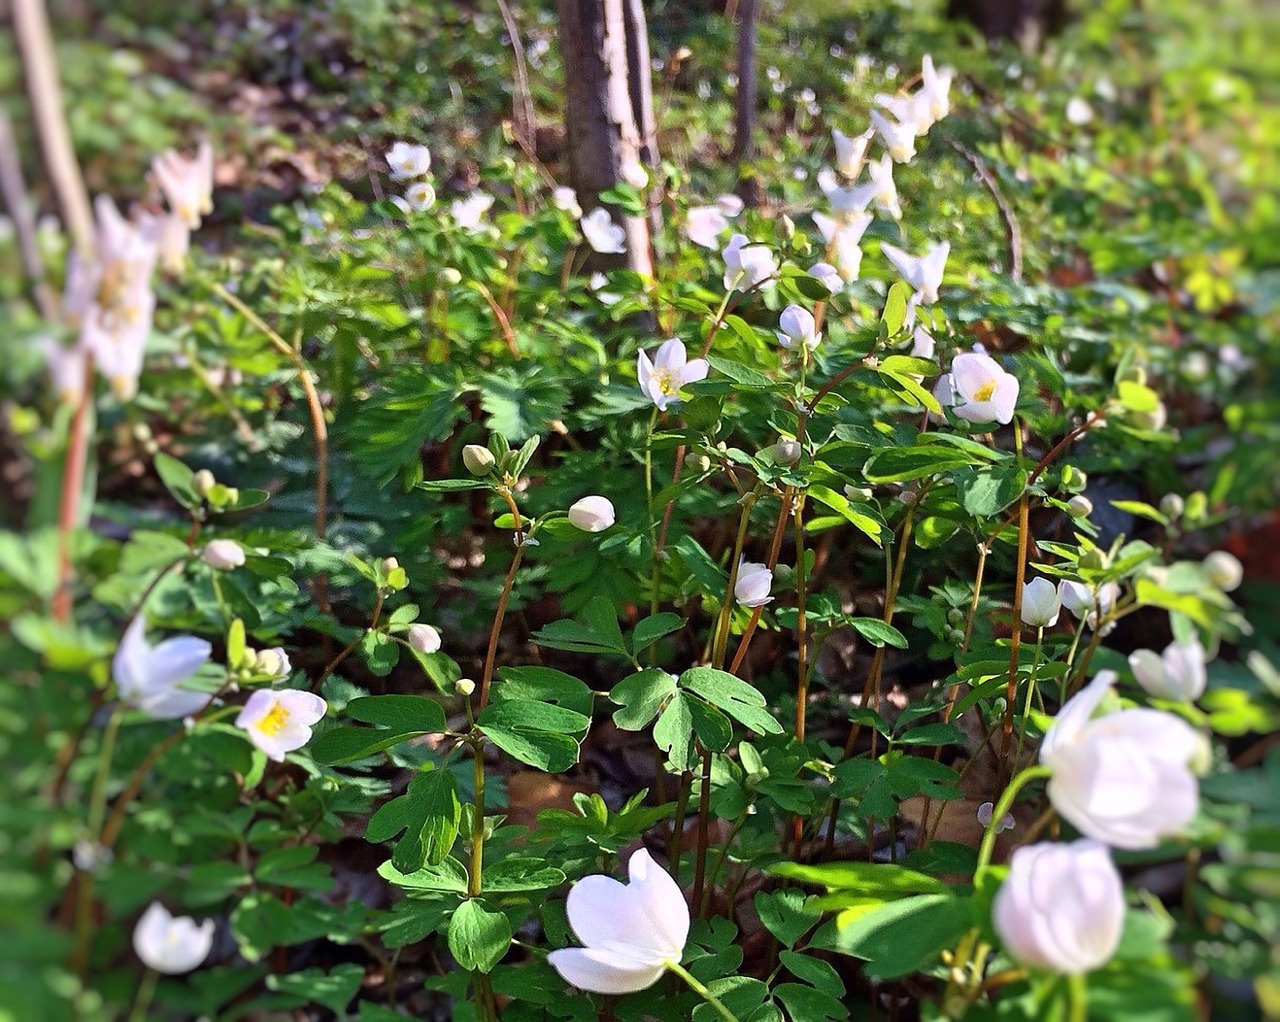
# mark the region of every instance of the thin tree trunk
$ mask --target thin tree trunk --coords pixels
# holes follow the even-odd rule
[[[627,36],[622,0],[557,0],[560,42],[565,66],[565,118],[570,179],[583,209],[589,211],[600,205],[600,194],[619,184],[623,166],[641,164],[641,143],[628,83]],[[597,256],[594,263],[599,266],[624,266],[648,276],[652,275],[649,226],[644,216],[628,216],[613,208],[610,215],[624,228],[626,252],[618,256]]]
[[[754,135],[757,99],[756,32],[760,0],[741,0],[738,6],[738,24],[736,57],[738,81],[735,98],[735,132],[732,156],[739,169],[738,193],[748,207],[758,207],[761,198],[759,181],[749,169],[742,169],[754,159]]]
[[[659,154],[652,88],[652,68],[647,27],[642,0],[623,0],[627,46],[628,88],[640,144],[640,160],[654,180],[648,192],[649,224],[652,233],[657,234],[662,230],[662,191],[656,178]]]

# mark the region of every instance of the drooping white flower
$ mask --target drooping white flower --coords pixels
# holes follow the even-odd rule
[[[895,183],[893,177],[893,162],[889,154],[885,153],[880,160],[871,162],[867,165],[872,191],[872,199],[879,210],[896,220],[902,218],[902,212]]]
[[[170,209],[192,231],[200,226],[202,216],[212,211],[213,171],[213,152],[210,143],[204,140],[200,145],[194,158],[188,158],[171,149],[166,150],[152,161],[152,172]]]
[[[868,185],[844,185],[830,168],[822,168],[817,177],[819,186],[832,210],[841,220],[864,213],[873,196],[873,189]]]
[[[826,262],[819,262],[812,265],[808,270],[808,274],[818,280],[833,294],[837,294],[844,289],[845,283],[836,267]]]
[[[650,182],[650,175],[643,165],[637,160],[632,159],[623,162],[619,169],[619,174],[622,180],[637,190],[644,190]]]
[[[1043,739],[1039,760],[1053,770],[1046,790],[1053,807],[1084,835],[1123,849],[1153,848],[1163,838],[1180,833],[1197,812],[1199,795],[1198,782],[1189,765],[1202,751],[1201,736],[1182,719],[1164,711],[1142,708],[1124,709],[1093,718],[1096,709],[1111,690],[1116,678],[1114,672],[1100,671],[1096,678],[1063,706]]]
[[[183,689],[181,684],[194,676],[209,659],[213,650],[209,642],[193,636],[172,637],[153,647],[146,641],[144,617],[140,612],[129,624],[113,657],[112,676],[121,699],[154,719],[166,720],[186,717],[204,708],[210,701],[209,694]]]
[[[552,196],[552,203],[554,207],[567,213],[575,219],[581,219],[583,212],[577,198],[576,192],[572,187],[560,186],[553,189]]]
[[[880,93],[874,97],[875,103],[885,109],[904,130],[911,129],[917,138],[926,134],[933,122],[927,97],[920,93],[909,95],[900,95]]]
[[[719,244],[719,237],[729,226],[728,218],[717,205],[690,208],[688,212],[685,227],[685,231],[690,240],[703,248],[717,248]]]
[[[1061,595],[1057,587],[1047,578],[1038,577],[1024,583],[1021,606],[1021,619],[1024,624],[1038,628],[1054,626],[1058,620],[1061,608]]]
[[[44,359],[51,386],[59,401],[72,406],[77,405],[83,395],[86,379],[85,351],[80,347],[61,344],[49,337],[41,337],[36,343]]]
[[[1220,550],[1210,553],[1201,564],[1210,581],[1227,593],[1239,588],[1243,580],[1244,570],[1240,560],[1227,551]]]
[[[587,242],[595,252],[603,254],[617,254],[625,252],[626,231],[623,227],[614,223],[607,209],[601,205],[580,219],[580,227]]]
[[[862,238],[873,219],[869,213],[859,212],[838,218],[832,218],[818,211],[810,215],[824,239],[829,245],[836,241],[855,245],[859,244]]]
[[[683,386],[706,378],[709,368],[707,361],[700,358],[688,361],[685,346],[681,340],[673,338],[662,343],[652,361],[642,349],[638,355],[638,379],[641,390],[652,400],[659,410],[665,411],[672,400],[678,400],[680,391]]]
[[[210,567],[222,571],[230,570],[243,565],[246,559],[245,551],[237,541],[226,538],[211,540],[204,548],[201,554],[201,560]]]
[[[1119,584],[1115,582],[1104,583],[1099,587],[1096,598],[1093,590],[1086,584],[1070,580],[1064,580],[1060,583],[1061,605],[1079,619],[1083,619],[1090,628],[1096,628],[1100,619],[1108,615],[1120,594]]]
[[[953,361],[950,375],[953,392],[952,410],[959,417],[974,423],[998,422],[1007,425],[1012,419],[1020,388],[1018,379],[1003,369],[990,355],[974,352],[967,352],[956,356]]]
[[[851,137],[836,129],[832,129],[832,135],[835,151],[835,160],[837,169],[847,180],[856,180],[860,174],[865,159],[868,146],[875,133],[873,128],[857,136]]]
[[[769,594],[773,583],[773,573],[765,564],[740,560],[734,587],[734,596],[736,601],[743,606],[754,608],[765,605],[773,599]]]
[[[1065,844],[1045,842],[1019,848],[1011,855],[1009,873],[993,900],[993,924],[1007,952],[1024,965],[1074,975],[1097,969],[1112,958],[1120,941],[1126,905],[1122,880],[1103,844],[1087,839]]]
[[[887,118],[878,111],[873,109],[870,115],[872,123],[887,151],[896,163],[909,163],[915,156],[916,125],[914,121],[904,122]]]
[[[404,194],[404,199],[410,210],[414,212],[423,212],[431,208],[436,203],[436,193],[434,187],[428,181],[415,181],[407,187]]]
[[[404,141],[397,141],[386,155],[392,178],[398,181],[410,180],[424,176],[431,170],[431,154],[427,146],[408,143]]]
[[[851,284],[859,278],[863,251],[851,232],[841,230],[837,232],[830,246],[832,259],[839,274],[845,284]]]
[[[730,219],[736,218],[742,212],[744,205],[742,198],[737,195],[730,193],[724,193],[716,197],[716,204],[722,214]]]
[[[421,623],[416,623],[408,629],[407,640],[412,649],[423,654],[429,654],[437,652],[442,648],[442,638],[438,630],[429,624]]]
[[[282,763],[286,754],[306,745],[312,735],[312,725],[322,719],[327,711],[327,704],[324,699],[310,692],[292,689],[274,690],[259,689],[252,694],[236,718],[235,725],[246,731],[251,742],[269,758]]]
[[[465,197],[454,200],[450,207],[450,214],[455,223],[463,229],[473,233],[479,230],[483,216],[492,207],[494,200],[493,196],[482,191],[476,191]]]
[[[133,946],[138,957],[148,968],[163,974],[179,974],[188,972],[203,963],[211,951],[214,933],[214,922],[211,918],[198,925],[192,917],[171,915],[161,903],[153,902],[138,920],[133,933]]]
[[[547,960],[566,982],[583,990],[608,994],[623,994],[642,990],[654,984],[665,973],[667,961],[679,964],[688,935],[691,915],[678,884],[642,848],[631,855],[628,865],[630,883],[623,884],[606,875],[587,875],[571,887],[565,908],[570,926],[584,947],[553,950]]]
[[[145,210],[138,216],[138,228],[144,237],[156,246],[159,262],[165,271],[174,274],[180,273],[185,266],[187,255],[190,249],[191,229],[186,221],[175,213],[156,214]]]
[[[936,342],[932,335],[921,326],[915,326],[912,335],[912,346],[909,354],[914,357],[932,360],[935,356],[936,348]]]
[[[919,94],[922,99],[931,120],[935,123],[945,118],[950,112],[949,93],[955,71],[947,67],[939,69],[935,68],[931,55],[926,54],[923,58],[921,74],[922,84]]]
[[[922,304],[934,304],[938,299],[938,289],[941,285],[949,252],[949,241],[933,244],[924,255],[916,257],[886,242],[882,242],[881,251],[908,284],[915,288],[915,302]]]
[[[605,496],[591,495],[577,500],[568,510],[568,519],[576,528],[589,533],[601,532],[612,526],[615,521],[615,510],[613,504]]]
[[[773,252],[766,244],[752,243],[745,235],[734,233],[722,252],[725,263],[724,286],[727,291],[739,290],[746,291],[763,284],[777,274],[777,266]]]
[[[776,333],[779,343],[785,348],[804,346],[810,350],[816,349],[820,342],[822,335],[816,329],[815,317],[809,310],[797,304],[791,304],[784,309],[779,318],[779,329]]]
[[[1135,678],[1147,693],[1157,698],[1175,701],[1194,701],[1202,695],[1207,685],[1206,653],[1198,638],[1194,637],[1189,643],[1171,642],[1160,655],[1149,649],[1139,649],[1129,656],[1128,661]]]

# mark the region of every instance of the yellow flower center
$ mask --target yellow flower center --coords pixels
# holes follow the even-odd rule
[[[996,389],[996,384],[994,380],[991,380],[982,385],[974,394],[974,402],[985,402],[991,399]]]
[[[652,375],[652,379],[657,385],[658,390],[665,396],[673,397],[678,395],[680,388],[676,373],[666,369],[655,369]]]
[[[256,726],[258,730],[269,736],[278,735],[285,727],[290,716],[289,712],[280,701],[276,700],[269,711]]]

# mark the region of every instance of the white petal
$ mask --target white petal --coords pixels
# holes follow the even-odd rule
[[[646,989],[660,979],[666,969],[662,964],[650,965],[636,963],[616,953],[594,949],[567,948],[553,951],[548,955],[548,962],[570,985],[586,991],[608,994],[626,994]]]

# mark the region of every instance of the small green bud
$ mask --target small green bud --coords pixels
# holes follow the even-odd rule
[[[965,618],[964,612],[958,608],[953,608],[948,609],[946,617],[948,623],[953,626],[959,626],[964,622]]]
[[[488,475],[496,464],[496,459],[492,452],[486,447],[474,444],[468,444],[463,448],[462,459],[467,470],[476,477],[483,477]]]
[[[1193,522],[1197,522],[1203,519],[1207,514],[1208,508],[1206,495],[1201,491],[1195,491],[1186,497],[1185,506],[1185,511],[1187,519]]]

